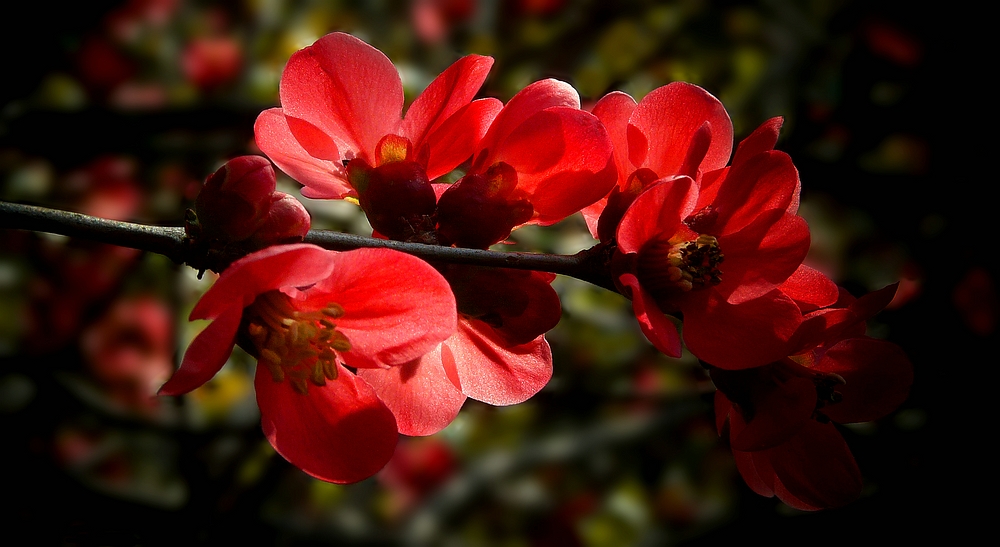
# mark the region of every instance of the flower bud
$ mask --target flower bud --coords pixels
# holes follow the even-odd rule
[[[271,198],[276,186],[276,175],[269,161],[265,157],[248,155],[231,159],[206,179],[205,185],[195,201],[195,209],[202,232],[209,237],[226,241],[242,241],[258,230],[265,221],[272,202]]]
[[[262,248],[273,244],[292,243],[302,241],[310,228],[311,222],[309,214],[303,205],[293,196],[280,192],[274,192],[271,197],[271,203],[263,224],[250,237],[250,243],[255,247]]]

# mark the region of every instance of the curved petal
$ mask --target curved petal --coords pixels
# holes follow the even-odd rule
[[[813,508],[832,508],[844,505],[858,498],[862,487],[861,475],[853,456],[845,441],[832,423],[823,424],[811,419],[799,432],[785,443],[769,450],[770,462],[783,487],[796,499]]]
[[[342,152],[349,150],[373,164],[373,154],[377,143],[385,135],[396,131],[400,122],[403,103],[403,91],[399,75],[389,59],[378,50],[355,37],[342,33],[331,33],[292,55],[281,76],[279,94],[284,115],[304,120],[330,136]]]
[[[802,217],[774,211],[782,217],[776,222],[763,216],[739,233],[718,237],[719,246],[725,258],[719,267],[723,281],[713,289],[733,304],[758,297],[773,290],[781,283],[787,280],[800,266],[809,249],[810,237],[808,225]]]
[[[839,289],[837,285],[821,272],[802,263],[791,276],[779,285],[779,289],[795,301],[804,313],[835,304],[839,297]]]
[[[648,242],[658,237],[669,238],[680,230],[690,231],[683,223],[683,219],[690,215],[697,201],[697,188],[693,180],[688,177],[680,177],[655,184],[639,195],[627,210],[618,227],[617,238],[619,249],[622,253],[637,253]],[[690,232],[691,240],[698,236]]]
[[[340,153],[335,144],[329,137],[307,122],[293,118],[286,118],[281,109],[273,108],[262,112],[257,118],[254,128],[256,144],[281,170],[306,187],[302,193],[308,197],[340,199],[356,193],[347,180],[342,164],[339,160]],[[299,130],[294,132],[290,129],[289,124],[299,124]]]
[[[788,440],[810,421],[817,402],[816,387],[810,379],[799,377],[793,377],[784,382],[773,384],[754,391],[752,398],[753,416],[746,422],[746,426],[739,434],[732,437],[733,450],[756,451],[776,446]]]
[[[797,196],[800,185],[798,173],[789,155],[779,151],[772,151],[759,154],[739,165],[733,166],[719,188],[718,193],[711,205],[718,214],[712,232],[717,235],[737,232],[769,212],[778,209],[787,212],[793,196]],[[700,200],[699,207],[710,205]]]
[[[394,250],[369,248],[334,254],[332,272],[306,293],[307,306],[319,309],[333,302],[343,307],[345,315],[335,320],[337,327],[350,341],[352,349],[341,354],[347,364],[356,367],[382,367],[402,364],[421,357],[455,332],[457,318],[455,300],[447,281],[432,267],[418,258]]]
[[[721,102],[701,87],[683,82],[675,82],[656,89],[645,96],[638,104],[632,114],[630,122],[633,130],[642,134],[648,144],[648,153],[642,155],[643,150],[633,151],[630,147],[631,161],[636,167],[648,167],[661,177],[678,174],[686,158],[692,139],[705,122],[710,124],[711,137],[707,152],[699,167],[704,172],[721,168],[727,164],[732,150],[733,136],[733,126],[729,116]]]
[[[468,55],[456,61],[431,82],[420,95],[416,98],[408,109],[402,123],[402,136],[408,137],[415,148],[419,148],[425,138],[435,130],[453,114],[471,102],[484,82],[493,64],[493,58],[479,55]]]
[[[761,297],[736,304],[732,304],[705,291],[699,297],[686,299],[682,309],[684,318],[683,339],[690,351],[700,359],[720,368],[731,370],[745,369],[763,365],[783,358],[789,354],[790,341],[801,321],[801,314],[796,304],[789,298],[776,290]]]
[[[746,452],[733,449],[732,453],[738,470],[746,483],[754,492],[765,497],[773,497],[776,477],[773,469],[770,464],[767,450],[755,452]],[[737,412],[730,412],[730,434],[732,439],[740,434],[745,426],[742,416]]]
[[[275,382],[263,367],[258,367],[255,379],[255,386],[264,434],[275,450],[291,463],[313,477],[333,483],[351,483],[370,477],[381,469],[392,457],[398,437],[395,420],[392,413],[378,398],[370,386],[341,366],[337,379],[327,382],[324,387],[309,385],[307,394],[297,393],[288,382]]]
[[[764,497],[775,497],[775,479],[774,472],[769,463],[766,452],[746,452],[733,450],[733,456],[738,470],[748,487],[756,493]]]
[[[428,179],[432,180],[449,172],[466,160],[470,158],[493,121],[502,108],[502,104],[498,99],[487,98],[471,102],[442,123],[438,124],[426,140],[427,158],[426,172]]]
[[[732,165],[736,165],[742,163],[757,154],[773,150],[779,136],[780,129],[783,124],[783,118],[779,116],[771,118],[763,123],[748,136],[740,142],[733,156]]]
[[[462,319],[455,334],[443,344],[452,354],[463,393],[472,398],[493,405],[509,405],[523,402],[542,389],[552,376],[552,359],[550,347],[542,334],[527,344],[510,347],[505,346],[495,335],[489,325],[477,320]]]
[[[285,287],[297,287],[313,284],[328,276],[333,268],[336,253],[310,244],[291,244],[272,246],[246,256],[230,265],[194,307],[188,319],[212,319],[235,306],[241,310],[251,304],[257,296],[265,292]]]
[[[613,148],[605,128],[596,117],[582,110],[564,107],[552,107],[531,116],[509,133],[508,137],[497,143],[493,152],[493,160],[508,163],[517,173],[517,192],[526,194],[535,211],[534,222],[552,224],[606,196],[617,182],[617,174],[611,159]]]
[[[441,345],[437,348],[420,358],[405,364],[384,369],[358,369],[358,375],[369,383],[383,402],[394,413],[399,433],[412,436],[430,435],[438,432],[454,420],[467,397],[449,378],[442,362]]]
[[[182,395],[202,385],[212,378],[225,364],[232,352],[238,327],[242,317],[242,307],[232,306],[221,314],[199,334],[195,338],[187,349],[180,367],[173,375],[158,391],[158,395]]]
[[[631,288],[631,296],[633,311],[642,331],[646,337],[656,348],[667,356],[677,358],[681,356],[682,347],[681,339],[676,326],[660,309],[652,296],[641,287],[637,278],[631,274],[624,274],[619,279],[620,285]]]
[[[890,413],[906,400],[913,381],[913,367],[904,352],[896,345],[886,341],[868,338],[852,338],[839,343],[828,350],[814,368],[827,373],[835,373],[844,378],[847,383],[836,388],[842,395],[842,401],[823,408],[823,413],[838,423],[851,423],[878,419]]]
[[[636,101],[629,95],[618,90],[607,94],[598,101],[591,111],[606,127],[613,145],[615,165],[618,171],[618,178],[619,184],[624,184],[635,167],[629,162],[628,150],[627,128],[630,116],[636,107]]]
[[[497,116],[491,125],[478,150],[486,151],[482,158],[477,156],[473,170],[482,170],[496,162],[493,157],[497,145],[502,142],[529,117],[549,107],[560,106],[579,109],[580,105],[579,95],[573,87],[566,83],[555,79],[545,79],[528,85],[512,97]]]

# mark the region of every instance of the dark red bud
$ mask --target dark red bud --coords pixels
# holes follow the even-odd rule
[[[311,225],[310,215],[302,204],[293,196],[280,192],[275,192],[271,197],[271,204],[263,224],[250,236],[250,241],[253,246],[261,248],[275,244],[299,242],[303,240]]]
[[[230,160],[207,178],[204,186],[195,201],[195,210],[203,233],[210,237],[226,241],[237,241],[244,240],[260,227],[265,220],[276,185],[275,173],[268,159],[258,156],[242,156]]]

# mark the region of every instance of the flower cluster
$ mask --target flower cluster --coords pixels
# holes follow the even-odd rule
[[[802,264],[811,241],[807,224],[798,214],[800,181],[790,156],[774,149],[782,120],[771,118],[733,149],[733,126],[723,105],[703,88],[679,82],[656,89],[639,101],[615,91],[585,112],[573,87],[551,78],[528,85],[505,104],[494,98],[475,99],[492,65],[492,58],[470,54],[443,71],[404,112],[403,88],[397,70],[381,52],[351,35],[334,33],[293,54],[281,76],[280,106],[260,113],[255,126],[256,144],[276,165],[304,186],[302,194],[313,199],[350,199],[362,207],[378,238],[486,250],[526,224],[550,225],[581,211],[606,258],[601,271],[631,302],[642,331],[657,349],[676,358],[685,346],[707,367],[718,389],[716,403],[720,433],[728,432],[739,470],[753,490],[807,510],[840,505],[859,495],[861,474],[833,423],[877,419],[904,401],[912,378],[911,365],[896,345],[864,336],[864,322],[887,304],[894,288],[854,299],[819,272]],[[385,248],[337,253],[299,242],[309,221],[274,188],[274,172],[265,158],[234,159],[209,179],[196,204],[197,234],[219,245],[241,244],[250,254],[230,265],[193,310],[190,318],[213,320],[187,351],[180,369],[161,389],[161,394],[182,394],[204,383],[220,369],[237,342],[258,359],[256,386],[265,434],[278,453],[311,475],[333,482],[352,482],[372,475],[391,458],[397,435],[430,435],[451,423],[467,397],[495,405],[519,404],[541,390],[552,375],[552,354],[544,336],[560,319],[561,306],[549,273],[451,264],[431,264]]]

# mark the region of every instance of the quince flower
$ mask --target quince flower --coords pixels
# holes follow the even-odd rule
[[[913,377],[912,365],[899,347],[889,342],[864,336],[864,321],[888,304],[896,290],[896,284],[856,300],[845,292],[837,304],[808,313],[797,333],[789,356],[760,367],[747,370],[731,371],[710,367],[711,376],[718,388],[715,399],[717,425],[721,436],[728,417],[730,442],[739,471],[751,489],[764,496],[776,496],[790,506],[807,511],[840,506],[857,499],[862,489],[861,475],[850,449],[833,424],[876,420],[888,414],[906,399]]]
[[[453,333],[456,325],[455,301],[447,283],[437,271],[417,258],[387,249],[364,249],[340,253],[305,244],[273,246],[235,261],[197,303],[189,318],[213,320],[194,340],[185,354],[181,367],[160,390],[161,395],[181,395],[205,383],[221,369],[237,341],[258,359],[255,384],[264,435],[279,454],[310,475],[330,482],[345,483],[361,480],[377,472],[392,456],[398,432],[395,418],[383,400],[355,370],[401,368],[421,357]],[[433,406],[435,401],[413,397],[408,402]]]
[[[788,354],[789,341],[801,322],[801,313],[795,301],[776,287],[797,272],[809,248],[808,224],[796,214],[799,188],[798,173],[787,154],[772,150],[781,121],[775,118],[764,124],[739,144],[731,166],[703,174],[700,183],[688,176],[666,177],[639,193],[623,215],[616,234],[618,250],[611,267],[622,292],[633,300],[633,308],[644,333],[656,347],[668,355],[680,356],[680,335],[665,313],[681,312],[684,317],[684,342],[698,358],[720,368],[735,369],[758,367]]]
[[[392,63],[383,53],[359,39],[345,33],[331,33],[292,55],[281,76],[279,91],[281,106],[260,113],[255,126],[256,143],[280,168],[305,186],[303,193],[306,197],[341,199],[359,195],[346,164],[356,162],[353,170],[365,171],[353,178],[364,177],[371,171],[402,169],[425,181],[446,174],[468,158],[501,107],[500,101],[493,99],[472,100],[484,81],[493,62],[491,57],[469,55],[459,59],[433,81],[402,115],[404,96],[400,77]],[[414,199],[427,201],[429,191],[430,209],[434,206],[434,195],[426,183],[413,190]],[[395,162],[403,165],[384,167]]]

